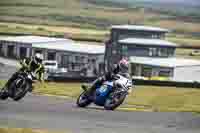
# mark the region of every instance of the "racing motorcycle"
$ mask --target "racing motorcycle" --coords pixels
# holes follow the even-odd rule
[[[114,76],[113,80],[102,82],[104,83],[100,86],[97,86],[96,90],[91,94],[89,95],[88,91],[86,86],[82,86],[83,91],[84,90],[80,95],[77,100],[77,106],[80,107],[85,107],[93,103],[99,106],[105,106],[103,107],[107,110],[113,110],[115,109],[122,104],[128,94],[128,90],[131,89],[132,85],[132,81],[121,75],[118,74]]]
[[[7,87],[4,87],[0,92],[0,99],[5,100],[9,97],[13,99],[14,101],[18,101],[22,99],[27,93],[32,91],[32,86],[33,80],[35,77],[33,73],[26,71],[22,71],[18,72],[17,78]]]

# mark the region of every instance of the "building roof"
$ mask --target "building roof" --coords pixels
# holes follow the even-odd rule
[[[73,40],[61,38],[48,37],[34,36],[19,36],[15,37],[5,37],[0,39],[1,40],[14,42],[18,42],[26,44],[30,44],[33,46],[31,47],[40,48],[56,50],[66,51],[75,52],[91,54],[104,54],[105,50],[105,47],[100,45],[86,44],[82,44],[74,42]]]
[[[128,44],[143,45],[159,46],[165,46],[176,47],[176,44],[165,40],[155,39],[150,39],[136,38],[127,38],[125,39],[119,40],[119,43]]]
[[[48,49],[57,50],[63,51],[76,52],[80,53],[95,54],[104,54],[105,50],[105,46],[97,45],[93,45],[83,44],[72,42],[70,43],[63,42],[59,43],[41,43],[33,44],[33,46],[31,47],[38,48]]]
[[[33,43],[31,44],[35,43],[39,43],[52,42],[68,41],[72,42],[71,41],[73,40],[61,38],[48,37],[36,36],[18,36],[16,37],[7,37],[1,38],[1,40],[14,42],[29,43]]]
[[[112,27],[111,25],[111,29],[120,29],[131,30],[144,31],[148,31],[161,32],[165,32],[165,33],[170,31],[167,29],[155,27],[147,26],[133,25],[113,25]]]
[[[200,61],[196,60],[186,59],[171,57],[172,58],[164,58],[148,57],[130,57],[130,61],[131,63],[140,64],[155,66],[166,67],[179,67],[194,66],[200,66]]]

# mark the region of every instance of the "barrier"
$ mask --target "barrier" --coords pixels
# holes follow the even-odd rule
[[[84,82],[89,83],[95,80],[97,78],[95,77],[50,77],[52,76],[48,77],[47,81],[50,82],[50,81],[61,82],[77,82],[86,83]]]
[[[134,84],[137,85],[147,85],[162,86],[166,86],[177,87],[192,88],[200,88],[200,82],[184,82],[168,81],[164,81],[148,80],[141,80],[135,79],[137,80],[133,80]]]
[[[181,82],[169,81],[165,81],[149,80],[133,79],[133,84],[138,85],[145,85],[162,86],[167,86],[176,87],[193,88],[200,88],[200,82]],[[48,81],[63,82],[74,82],[89,83],[93,82],[96,78],[97,77],[50,77]]]

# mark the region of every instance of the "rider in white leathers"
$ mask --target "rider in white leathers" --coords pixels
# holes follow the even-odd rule
[[[129,68],[129,62],[125,59],[123,59],[119,61],[119,62],[112,72],[109,72],[104,75],[100,77],[94,81],[89,89],[89,94],[92,94],[97,87],[98,86],[102,85],[103,82],[109,80],[111,80],[115,77],[113,76],[118,74],[123,76],[129,79],[130,79],[131,82],[130,76],[128,72]],[[129,89],[129,94],[131,91],[131,89]]]

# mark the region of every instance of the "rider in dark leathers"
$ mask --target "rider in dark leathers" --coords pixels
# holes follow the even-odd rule
[[[21,68],[15,73],[12,75],[10,79],[9,79],[4,87],[5,89],[5,87],[9,87],[12,82],[18,77],[19,72],[24,72],[22,71],[26,70],[35,74],[37,79],[40,81],[43,81],[44,77],[43,79],[44,71],[44,67],[42,63],[43,59],[43,56],[41,54],[37,53],[34,57],[30,58],[28,58],[21,60],[20,61]],[[32,91],[31,89],[30,91]]]

